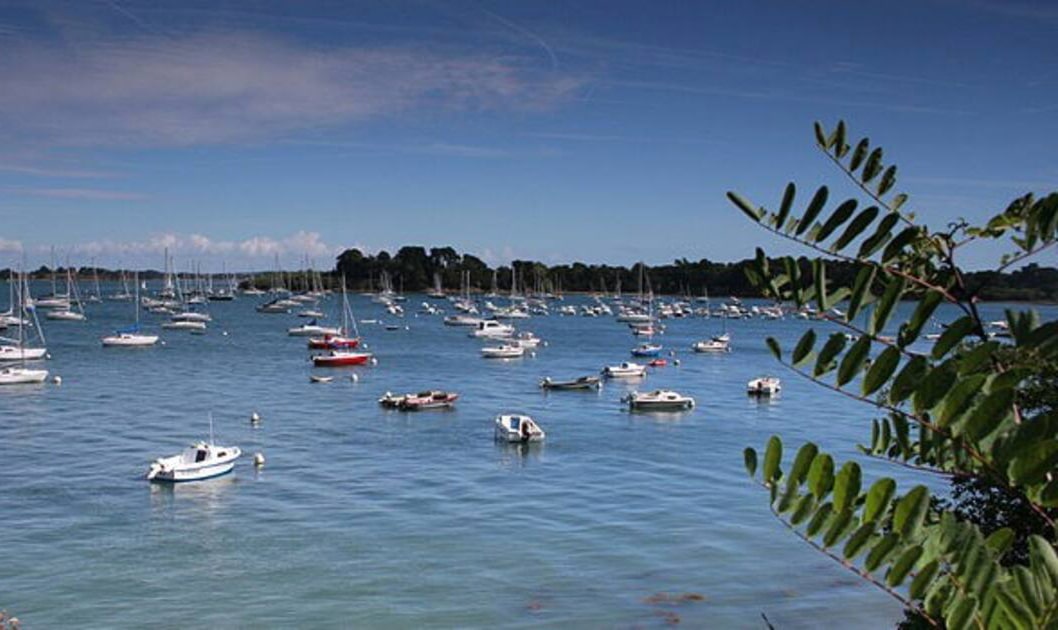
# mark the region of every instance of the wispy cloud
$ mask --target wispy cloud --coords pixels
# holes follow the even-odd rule
[[[15,253],[23,251],[23,245],[21,241],[8,239],[0,237],[0,253]]]
[[[515,56],[495,56],[454,49],[429,49],[409,45],[393,47],[317,47],[252,32],[212,32],[173,37],[148,34],[57,46],[43,40],[0,40],[0,53],[6,61],[0,68],[0,121],[8,135],[18,133],[23,139],[70,145],[183,146],[271,139],[296,130],[333,126],[420,109],[434,111],[542,110],[572,96],[584,81],[575,75],[542,70],[529,60]]]
[[[24,164],[6,163],[0,162],[0,172],[6,172],[39,177],[63,179],[90,179],[115,177],[116,173],[104,171],[75,169],[42,167]]]
[[[74,200],[101,201],[139,201],[149,198],[141,193],[90,188],[40,188],[18,187],[3,187],[0,191],[19,195]]]
[[[276,256],[291,257],[330,258],[345,248],[324,242],[320,233],[311,231],[298,231],[285,237],[253,236],[240,240],[217,239],[199,233],[185,234],[169,232],[156,234],[141,240],[122,241],[105,239],[73,244],[63,250],[74,256],[85,256],[119,258],[161,256],[167,249],[171,255],[190,259],[203,257],[239,260],[259,260]],[[49,248],[40,247],[41,252]]]

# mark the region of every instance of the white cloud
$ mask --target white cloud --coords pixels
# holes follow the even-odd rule
[[[17,240],[11,240],[0,237],[0,253],[15,253],[23,251],[23,246],[21,242]]]
[[[60,47],[49,41],[22,39],[0,40],[0,86],[0,122],[23,140],[40,140],[69,145],[183,146],[268,139],[295,130],[336,125],[420,108],[427,110],[543,109],[572,94],[584,82],[576,76],[539,68],[527,58],[415,47],[337,47],[311,46],[262,34],[243,32],[213,32],[174,37],[147,34],[136,37],[87,37]]]

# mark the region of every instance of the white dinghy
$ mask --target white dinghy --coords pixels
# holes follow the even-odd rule
[[[772,396],[781,392],[781,381],[777,377],[765,376],[750,380],[747,384],[747,394],[757,396]]]
[[[608,378],[638,378],[646,376],[647,366],[633,362],[623,362],[615,366],[606,366],[601,370],[602,375]]]
[[[487,359],[494,358],[504,359],[515,358],[520,358],[524,356],[525,352],[525,348],[517,345],[504,344],[499,346],[495,346],[485,347],[480,350],[482,357]]]
[[[508,442],[537,442],[545,440],[546,434],[530,416],[514,414],[498,415],[495,420],[495,437],[497,441]]]

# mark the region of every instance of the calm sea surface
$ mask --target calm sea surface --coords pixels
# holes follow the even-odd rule
[[[43,322],[52,359],[44,364],[63,384],[0,389],[0,603],[34,628],[93,627],[608,627],[762,627],[761,612],[779,627],[885,627],[901,617],[898,605],[797,540],[769,512],[765,494],[744,475],[741,450],[779,432],[791,449],[809,437],[844,460],[868,437],[870,410],[781,370],[764,347],[763,337],[774,334],[790,348],[810,323],[800,320],[727,322],[735,351],[722,356],[695,355],[689,344],[721,331],[719,319],[669,320],[662,344],[677,351],[682,364],[654,370],[638,389],[672,388],[697,397],[697,409],[681,414],[631,414],[619,402],[633,386],[611,381],[599,392],[541,392],[538,379],[574,377],[626,359],[637,340],[611,318],[541,317],[516,322],[549,342],[532,357],[509,361],[483,360],[465,328],[443,327],[440,316],[414,316],[422,296],[410,296],[401,331],[367,324],[360,328],[379,365],[330,371],[338,377],[330,384],[310,384],[305,339],[285,335],[295,316],[255,314],[253,297],[208,306],[214,320],[205,336],[162,330],[163,345],[146,349],[103,349],[98,338],[133,318],[130,303],[88,305],[89,322]],[[149,462],[206,436],[212,411],[218,443],[239,445],[245,454],[229,477],[173,487],[150,484],[142,478]],[[382,410],[375,401],[382,393],[451,389],[462,395],[454,411],[411,414]],[[529,412],[548,433],[546,443],[526,448],[493,443],[493,417],[504,411]],[[768,372],[784,377],[784,392],[775,401],[759,402],[744,395],[745,381]],[[357,317],[397,322],[365,297],[351,298]],[[866,462],[867,474],[913,479],[883,463]],[[264,452],[268,464],[256,471],[249,460],[254,452]],[[999,319],[1003,306],[988,305],[986,316]],[[254,410],[264,417],[257,429],[247,419]],[[323,302],[333,321],[338,300]],[[7,285],[0,285],[0,308],[6,307]]]

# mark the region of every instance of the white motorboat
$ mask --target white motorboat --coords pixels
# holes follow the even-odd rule
[[[297,317],[302,318],[313,318],[315,319],[320,318],[320,319],[325,317],[325,313],[319,310],[313,309],[305,309],[297,313]]]
[[[601,379],[597,376],[582,376],[574,379],[563,381],[555,381],[548,376],[541,380],[540,387],[546,390],[578,390],[601,389],[602,385]]]
[[[656,391],[643,393],[633,392],[624,399],[632,410],[685,410],[693,408],[695,404],[694,398],[682,395],[676,392],[668,390],[654,390]]]
[[[526,349],[518,345],[504,344],[499,346],[485,347],[481,349],[481,354],[483,358],[520,358],[524,356]]]
[[[205,331],[208,325],[205,322],[186,320],[179,321],[172,321],[164,323],[160,326],[164,329],[173,330]]]
[[[646,376],[647,366],[631,362],[624,362],[615,366],[606,366],[601,370],[602,375],[608,378],[637,378]]]
[[[747,384],[747,393],[751,395],[762,396],[771,396],[780,393],[781,389],[781,381],[777,377],[765,376],[750,380]]]
[[[146,476],[147,480],[163,482],[185,482],[202,480],[226,474],[232,471],[235,462],[242,453],[238,446],[222,446],[214,444],[212,416],[210,416],[210,436],[208,442],[203,441],[193,444],[177,455],[157,459],[151,464]]]
[[[30,384],[43,383],[47,378],[49,373],[48,370],[38,369],[31,369],[23,367],[5,367],[0,369],[0,385]]]
[[[219,446],[209,442],[199,442],[188,447],[180,454],[155,460],[148,470],[147,479],[152,481],[167,482],[185,482],[202,480],[226,474],[232,471],[235,463],[242,451],[236,446]]]
[[[516,345],[526,349],[535,348],[541,344],[542,340],[531,332],[526,331],[518,334],[517,336],[508,340],[511,345]]]
[[[730,338],[727,334],[714,337],[708,340],[698,341],[692,345],[693,351],[701,353],[715,353],[730,352]]]
[[[545,439],[546,434],[534,420],[528,415],[507,414],[497,416],[495,420],[495,437],[497,441],[508,442],[538,442]]]
[[[479,322],[478,327],[468,335],[479,338],[505,338],[513,336],[515,330],[513,326],[494,320],[484,320]]]
[[[443,323],[448,326],[477,327],[484,321],[478,317],[467,315],[453,315],[444,318]]]
[[[85,321],[86,317],[83,312],[76,311],[71,309],[57,309],[48,311],[45,315],[46,319],[62,321]]]
[[[343,335],[343,330],[339,327],[330,327],[317,324],[314,319],[309,322],[302,325],[290,328],[287,331],[289,336],[305,337],[331,335]]]

